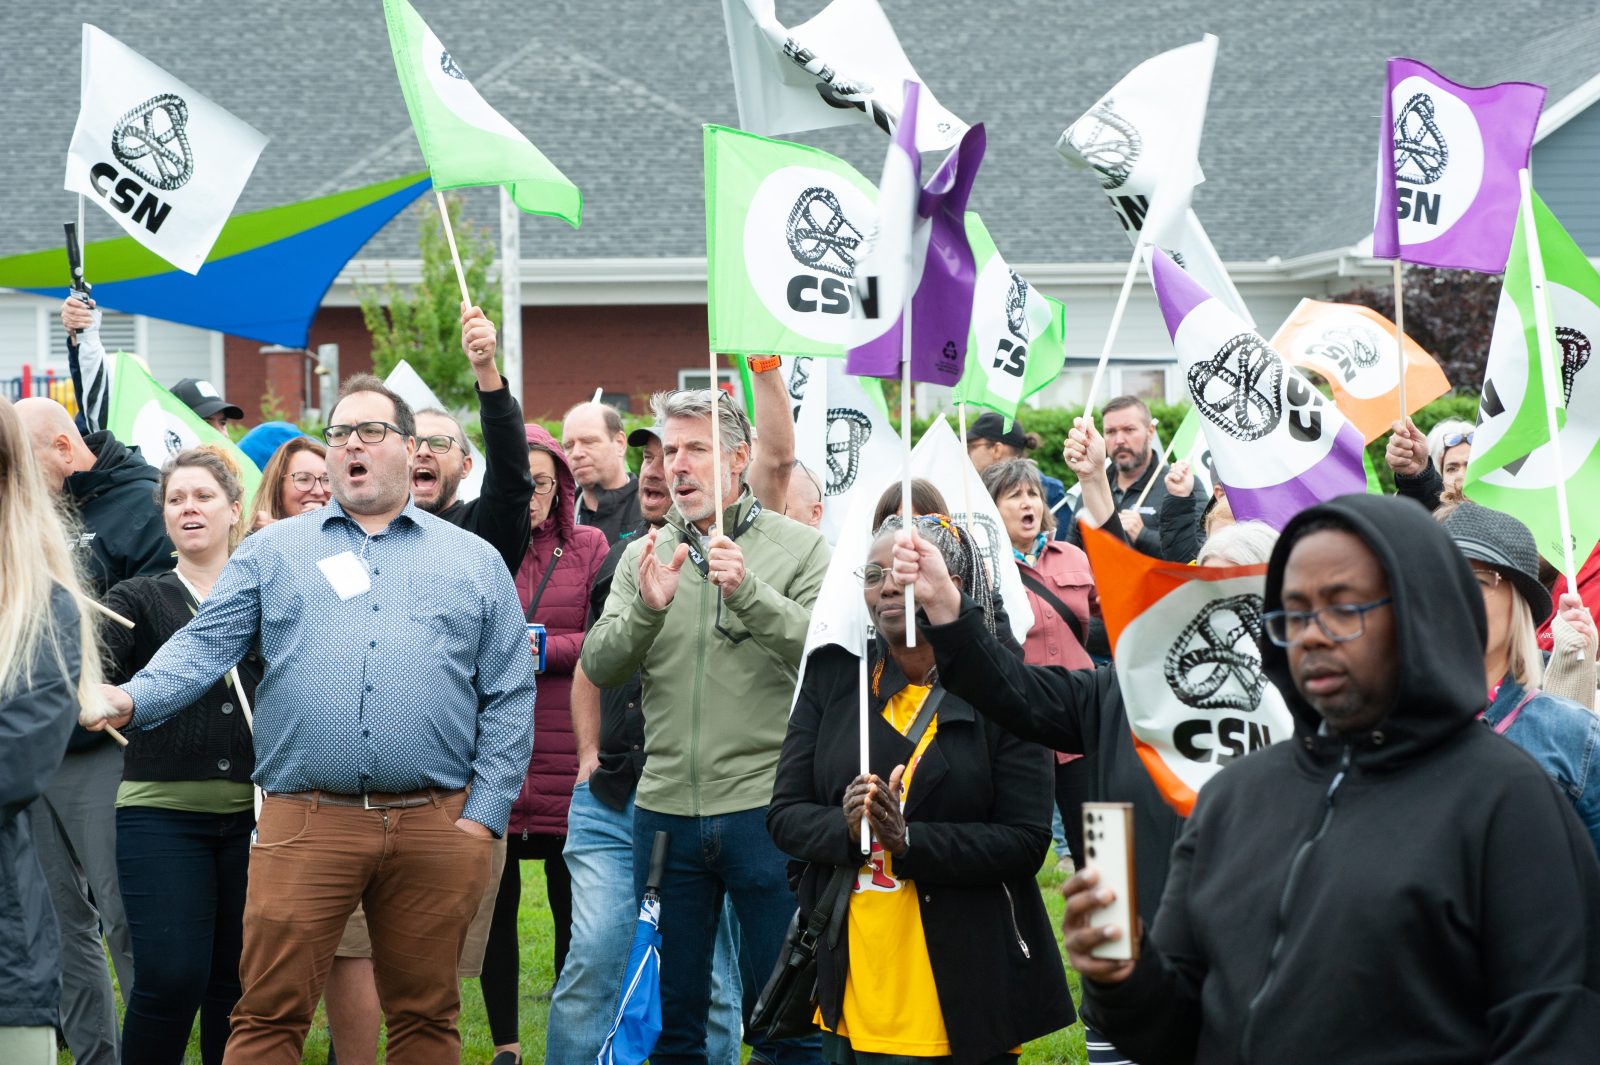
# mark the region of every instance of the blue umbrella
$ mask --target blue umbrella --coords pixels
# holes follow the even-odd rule
[[[669,838],[668,832],[658,831],[654,837],[650,867],[621,990],[616,1018],[597,1056],[596,1065],[642,1065],[652,1052],[662,1029],[660,998],[660,952],[661,936],[659,928],[661,901],[659,891]]]

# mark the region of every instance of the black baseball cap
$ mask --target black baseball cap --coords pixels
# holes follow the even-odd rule
[[[1013,419],[1009,432],[1005,427],[1005,420],[998,412],[984,412],[968,426],[967,442],[980,441],[992,441],[1005,444],[1020,451],[1027,450],[1027,439],[1019,420]]]
[[[219,412],[225,412],[226,418],[233,420],[241,420],[245,417],[242,408],[227,402],[212,383],[204,379],[186,378],[173,385],[170,391],[187,405],[202,419],[209,419]]]

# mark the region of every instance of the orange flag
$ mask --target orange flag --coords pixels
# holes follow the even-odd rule
[[[1303,299],[1270,342],[1289,363],[1316,373],[1329,383],[1336,406],[1370,443],[1389,431],[1398,411],[1398,375],[1394,324],[1373,310],[1360,306]],[[1409,337],[1405,339],[1407,415],[1449,391],[1451,385],[1437,362]]]
[[[1084,528],[1084,544],[1093,565],[1103,613],[1137,753],[1163,797],[1181,816],[1189,816],[1201,786],[1236,758],[1291,736],[1294,722],[1280,693],[1262,672],[1259,646],[1265,566],[1210,568],[1166,562],[1141,554],[1106,532]]]

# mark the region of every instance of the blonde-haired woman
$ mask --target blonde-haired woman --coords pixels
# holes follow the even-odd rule
[[[245,717],[263,668],[254,652],[196,702],[156,729],[130,731],[116,811],[118,872],[132,940],[136,975],[127,995],[121,1050],[123,1065],[180,1065],[197,1010],[201,1016],[200,1054],[207,1065],[220,1062],[229,1032],[229,1015],[240,994],[239,968],[250,833],[254,828],[252,739]],[[175,570],[153,577],[136,577],[118,584],[107,594],[107,605],[135,622],[134,629],[103,626],[113,683],[131,678],[198,610],[240,539],[242,491],[236,467],[220,449],[193,448],[173,456],[161,470],[158,495],[167,534],[178,551]]]
[[[331,497],[330,484],[326,467],[326,448],[322,443],[308,436],[301,435],[290,439],[279,447],[267,464],[243,526],[247,533],[261,529],[275,521],[324,507]]]
[[[10,402],[0,397],[0,876],[0,897],[9,900],[0,915],[0,1003],[6,1004],[0,1027],[0,1061],[31,1065],[55,1062],[55,1030],[60,1002],[60,937],[49,890],[34,849],[28,805],[40,797],[62,760],[70,731],[83,704],[98,705],[99,670],[93,616],[76,574],[65,523],[37,468],[28,438]]]
[[[1535,629],[1552,611],[1551,595],[1538,579],[1539,555],[1532,532],[1514,517],[1470,502],[1461,502],[1441,522],[1466,557],[1482,592],[1487,622],[1484,664],[1488,697],[1483,722],[1528,753],[1543,767],[1573,806],[1600,851],[1600,718],[1575,702],[1540,690],[1544,664]]]

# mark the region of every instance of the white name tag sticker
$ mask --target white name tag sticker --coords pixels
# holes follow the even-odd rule
[[[347,550],[321,560],[316,564],[341,600],[346,600],[369,591],[371,580],[365,565],[352,551]]]

